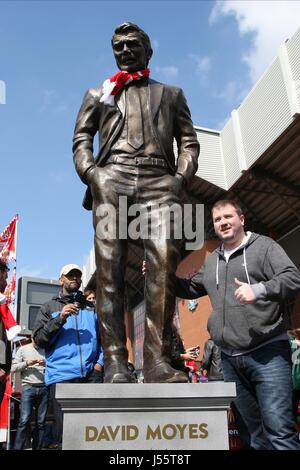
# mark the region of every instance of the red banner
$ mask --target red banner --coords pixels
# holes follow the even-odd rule
[[[16,235],[17,227],[18,215],[16,215],[0,235],[0,258],[6,260],[16,260]]]
[[[14,268],[13,271],[12,276],[5,289],[4,294],[6,297],[6,302],[8,305],[13,302],[14,302],[15,298],[16,280],[16,268]]]
[[[0,435],[3,437],[1,438],[7,440],[7,433],[9,426],[9,404],[12,392],[12,387],[10,381],[10,376],[6,376],[6,384],[5,393],[2,401],[0,407]]]

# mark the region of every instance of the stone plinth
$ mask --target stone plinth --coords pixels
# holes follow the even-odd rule
[[[213,382],[210,383],[179,384],[56,384],[56,397],[62,407],[64,418],[63,441],[63,449],[74,450],[145,450],[149,449],[162,450],[202,450],[228,449],[227,411],[232,400],[236,394],[235,383]]]

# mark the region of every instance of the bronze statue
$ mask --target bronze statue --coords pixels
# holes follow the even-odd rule
[[[105,361],[105,383],[124,383],[133,381],[127,369],[128,356],[124,322],[124,281],[128,240],[124,234],[124,222],[127,230],[128,220],[121,219],[120,201],[126,198],[127,206],[138,203],[146,210],[152,208],[160,218],[159,226],[171,224],[171,235],[163,237],[142,237],[147,263],[147,273],[145,281],[145,298],[146,306],[144,356],[144,382],[187,382],[186,374],[170,366],[171,323],[175,305],[175,273],[179,258],[178,241],[172,234],[174,220],[170,220],[168,211],[160,210],[160,206],[169,207],[175,204],[180,204],[183,187],[188,184],[197,169],[199,146],[185,97],[181,89],[157,82],[149,78],[148,63],[152,55],[151,43],[147,34],[136,25],[127,22],[117,27],[112,38],[112,46],[119,72],[100,87],[88,90],[85,96],[77,118],[73,142],[74,162],[80,178],[88,187],[83,204],[86,209],[93,209],[93,221],[95,232],[95,251],[97,274],[97,306],[101,324],[101,335]],[[100,228],[104,217],[103,207],[115,208],[116,217],[110,220],[110,236],[103,237]],[[99,137],[99,152],[94,161],[93,154],[93,138],[98,131]],[[176,164],[173,148],[174,137],[178,146],[178,158]]]

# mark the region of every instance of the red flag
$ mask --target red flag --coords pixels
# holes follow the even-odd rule
[[[6,301],[7,305],[8,305],[13,302],[14,302],[15,298],[16,280],[16,268],[14,268],[13,271],[12,276],[5,289],[4,294],[6,297]]]
[[[9,404],[12,392],[12,389],[10,381],[10,375],[6,376],[6,384],[5,393],[2,401],[0,407],[0,437],[2,442],[6,441],[7,437],[7,433],[9,426]]]
[[[16,231],[17,227],[18,215],[16,215],[0,235],[0,258],[7,260],[16,260]]]

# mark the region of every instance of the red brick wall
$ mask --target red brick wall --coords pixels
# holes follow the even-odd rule
[[[208,296],[206,296],[199,299],[196,309],[192,312],[189,309],[189,301],[180,299],[178,305],[179,310],[180,332],[186,348],[199,344],[201,348],[199,358],[201,359],[203,355],[203,347],[205,342],[209,336],[206,327],[208,318],[211,311],[211,305]],[[180,263],[177,270],[177,277],[187,277],[189,274],[197,272],[206,258],[220,243],[216,240],[207,240],[202,249],[193,252]]]

